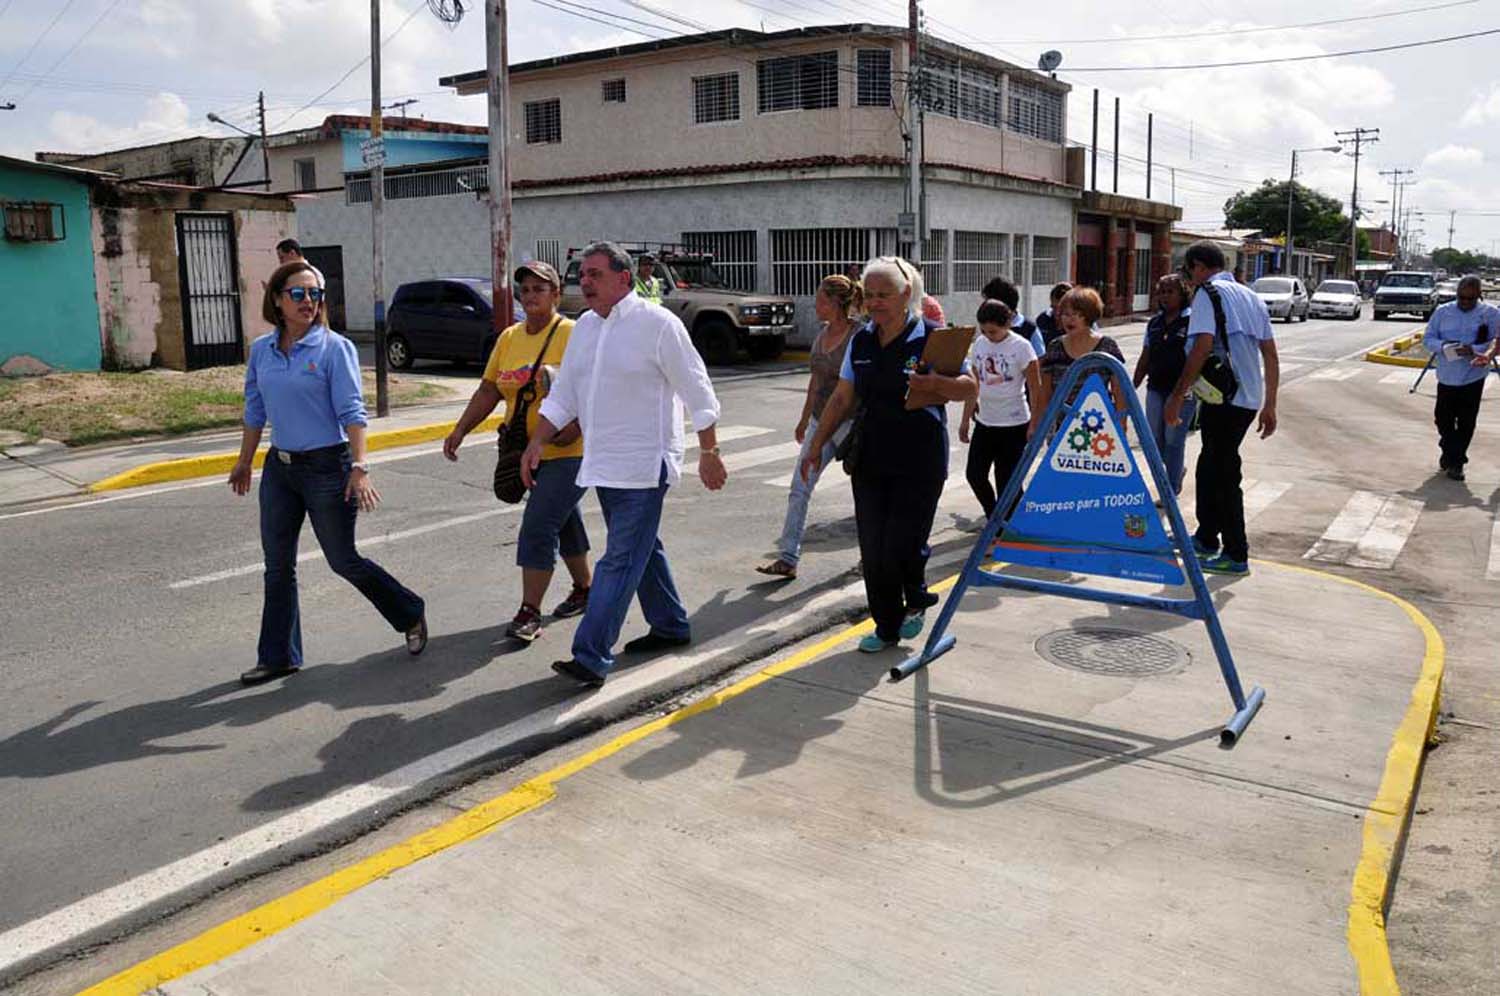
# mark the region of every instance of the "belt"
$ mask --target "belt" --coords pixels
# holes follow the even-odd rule
[[[272,449],[279,461],[284,464],[291,464],[311,461],[328,454],[341,453],[347,450],[348,443],[341,443],[305,451],[287,451],[277,448]]]

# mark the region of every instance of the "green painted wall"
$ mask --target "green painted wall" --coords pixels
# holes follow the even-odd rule
[[[101,362],[99,312],[96,300],[88,189],[85,184],[68,177],[0,163],[0,200],[44,201],[63,204],[66,239],[55,242],[18,242],[0,237],[0,300],[7,303],[0,321],[0,368],[17,357],[30,357],[56,369],[99,370]]]

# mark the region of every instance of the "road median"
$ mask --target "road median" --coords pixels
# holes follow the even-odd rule
[[[1396,339],[1386,345],[1367,352],[1364,357],[1365,361],[1380,364],[1415,368],[1419,369],[1425,367],[1428,361],[1424,350],[1424,355],[1405,355],[1420,346],[1424,332],[1416,332]]]

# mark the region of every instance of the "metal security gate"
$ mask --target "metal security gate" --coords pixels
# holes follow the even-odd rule
[[[179,257],[179,273],[182,292],[186,366],[189,370],[218,365],[232,365],[244,361],[243,338],[233,220],[229,214],[195,214],[179,213],[176,217]]]

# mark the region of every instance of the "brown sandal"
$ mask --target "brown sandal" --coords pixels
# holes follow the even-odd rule
[[[795,579],[797,575],[797,567],[779,558],[768,564],[763,564],[754,569],[759,573],[787,580]]]

